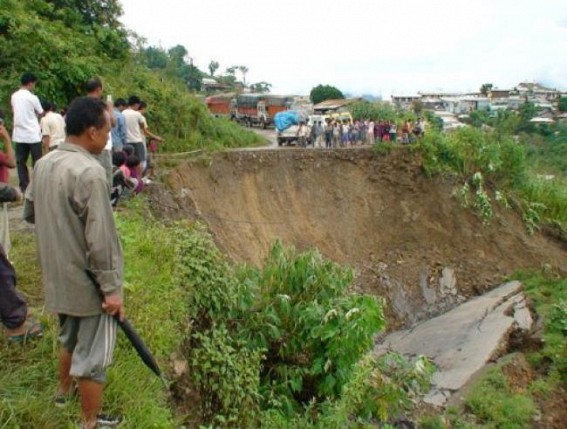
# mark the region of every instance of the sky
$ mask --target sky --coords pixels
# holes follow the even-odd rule
[[[124,12],[121,21],[129,29],[146,39],[148,45],[168,48],[180,44],[186,47],[196,66],[207,72],[211,59],[220,63],[217,75],[233,65],[245,65],[249,70],[246,77],[247,84],[264,81],[272,84],[272,93],[306,95],[318,84],[335,86],[343,92],[354,95],[371,94],[387,99],[392,95],[410,95],[429,91],[464,92],[477,91],[484,82],[502,89],[511,88],[523,81],[536,81],[561,90],[567,90],[567,10],[565,0],[288,0],[121,0]]]

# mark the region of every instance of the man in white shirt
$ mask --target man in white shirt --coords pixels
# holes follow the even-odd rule
[[[37,82],[37,77],[31,73],[24,73],[21,78],[21,88],[11,95],[11,103],[14,116],[12,141],[15,143],[16,161],[20,188],[24,193],[29,183],[29,173],[26,163],[31,152],[32,166],[42,157],[41,131],[38,118],[44,113],[38,97],[31,92],[34,89]]]
[[[42,134],[42,140],[45,153],[55,149],[65,141],[65,122],[63,116],[56,112],[54,112],[55,106],[49,102],[45,102],[43,106],[45,114],[40,123]]]
[[[95,156],[99,162],[105,169],[107,179],[109,183],[110,187],[112,187],[112,157],[111,153],[112,149],[112,137],[110,132],[105,146],[101,153]],[[93,77],[86,82],[86,88],[87,96],[92,98],[101,99],[103,92],[103,85],[101,79],[97,77]],[[111,126],[115,126],[115,120],[113,114],[113,106],[111,100],[107,100],[107,110],[111,117]]]
[[[129,97],[128,106],[122,113],[125,119],[126,131],[126,143],[130,145],[134,148],[134,153],[143,165],[146,161],[145,138],[146,121],[142,114],[139,112],[141,101],[139,97],[134,95]]]

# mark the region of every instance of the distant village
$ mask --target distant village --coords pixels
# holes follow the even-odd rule
[[[531,120],[536,123],[553,123],[557,121],[567,121],[567,112],[560,112],[558,106],[560,97],[567,97],[567,92],[563,92],[556,89],[547,88],[536,82],[522,82],[510,89],[494,88],[489,84],[484,92],[464,93],[430,92],[419,92],[415,95],[401,95],[393,94],[390,101],[399,108],[406,110],[413,109],[416,103],[420,103],[423,109],[432,111],[443,120],[445,129],[462,126],[460,119],[466,119],[471,112],[476,111],[496,112],[500,110],[518,110],[526,102],[533,103],[539,114]]]
[[[559,110],[559,100],[563,97],[567,97],[567,93],[556,89],[548,88],[536,82],[522,82],[510,89],[501,89],[485,83],[478,92],[459,93],[455,92],[421,92],[409,95],[392,94],[390,102],[399,109],[416,112],[429,111],[442,120],[445,131],[465,126],[472,112],[484,112],[495,114],[502,110],[518,111],[525,103],[532,103],[538,114],[530,120],[534,123],[549,124],[561,121],[567,122],[567,112]],[[203,85],[207,96],[204,101],[214,116],[225,116],[251,126],[260,125],[264,127],[273,123],[273,118],[278,111],[289,109],[298,109],[308,113],[321,114],[325,115],[347,111],[350,104],[366,99],[366,97],[351,97],[329,100],[313,105],[309,96],[277,95],[266,92],[255,92],[248,87],[231,88],[233,92],[225,92],[228,88],[221,86],[214,80],[207,82],[204,78]]]

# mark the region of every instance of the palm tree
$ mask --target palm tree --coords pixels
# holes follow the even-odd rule
[[[246,75],[249,70],[248,67],[242,65],[237,67],[237,69],[242,73],[243,79],[243,84],[245,88],[246,86]]]
[[[215,72],[219,67],[219,63],[217,61],[213,61],[213,60],[209,63],[208,68],[210,72],[210,76],[213,77]]]

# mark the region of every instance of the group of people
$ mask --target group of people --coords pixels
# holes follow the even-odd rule
[[[389,141],[394,142],[399,141],[405,144],[409,144],[424,133],[424,124],[420,117],[414,124],[409,120],[404,121],[399,127],[394,120],[382,120],[378,121],[368,120],[327,120],[324,125],[321,120],[316,122],[310,126],[303,122],[300,123],[298,130],[298,137],[301,146],[306,146],[309,141],[315,148],[334,148],[376,143]]]
[[[114,221],[113,207],[126,189],[140,190],[149,160],[145,137],[149,137],[152,151],[161,138],[149,131],[144,114],[144,103],[135,95],[127,100],[102,100],[103,86],[99,78],[90,79],[86,84],[86,95],[72,101],[62,116],[51,103],[40,104],[38,97],[32,93],[38,80],[33,74],[25,73],[21,79],[22,87],[12,95],[13,129],[12,139],[0,120],[0,139],[4,140],[4,152],[0,154],[0,202],[24,200],[23,217],[27,222],[34,223],[45,294],[45,308],[58,316],[60,328],[59,381],[53,404],[62,407],[77,390],[80,398],[83,429],[117,425],[121,419],[100,414],[107,366],[111,363],[116,337],[116,318],[124,318],[123,293],[123,256]],[[5,250],[10,244],[4,241],[0,247],[0,320],[6,329],[9,342],[25,341],[43,334],[42,326],[30,316],[25,300],[16,289],[16,274]],[[7,169],[16,167],[18,172],[19,187],[9,187]],[[26,163],[31,153],[33,173],[31,182]]]

